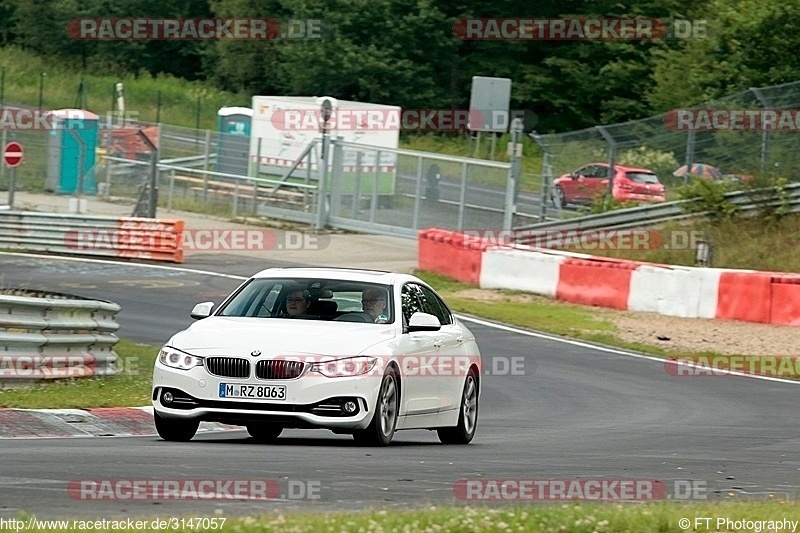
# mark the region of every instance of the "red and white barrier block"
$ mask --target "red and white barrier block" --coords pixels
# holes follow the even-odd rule
[[[800,274],[794,274],[650,264],[547,249],[505,245],[496,241],[480,239],[449,230],[430,229],[419,232],[419,268],[439,273],[484,288],[522,290],[580,304],[682,317],[727,319],[774,324],[800,326]]]

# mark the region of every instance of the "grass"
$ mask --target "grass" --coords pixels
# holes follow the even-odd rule
[[[158,347],[136,344],[122,339],[114,348],[120,359],[118,365],[122,372],[113,376],[60,380],[53,382],[39,383],[30,388],[22,389],[0,389],[0,407],[9,408],[87,408],[149,405],[153,368]]]
[[[574,251],[615,258],[664,264],[691,266],[696,265],[696,241],[701,240],[710,242],[712,247],[712,266],[722,268],[749,269],[771,272],[785,272],[800,273],[800,255],[797,251],[800,247],[800,214],[790,214],[778,220],[765,221],[761,218],[737,218],[715,222],[701,219],[689,224],[675,222],[663,224],[659,230],[655,230],[650,242],[663,244],[652,249],[601,249],[581,250],[573,247]]]
[[[205,529],[190,526],[170,528],[171,531],[188,531],[219,530],[252,533],[272,531],[293,532],[372,532],[397,531],[420,532],[457,531],[481,533],[486,532],[559,532],[568,531],[577,533],[634,532],[642,533],[676,531],[792,531],[791,524],[788,529],[769,528],[767,522],[800,519],[800,504],[786,501],[744,502],[729,502],[674,504],[663,502],[635,504],[573,502],[492,507],[458,506],[430,507],[426,509],[401,511],[395,510],[368,510],[355,513],[277,512],[239,518],[222,518],[216,515],[216,524],[224,525]],[[86,531],[83,523],[68,521],[68,527],[58,531]],[[690,521],[688,529],[679,525],[681,519]],[[125,524],[127,517],[117,518],[120,524]],[[123,526],[118,530],[131,531]]]
[[[73,108],[80,103],[78,90],[83,80],[86,108],[102,116],[111,110],[114,87],[117,82],[123,82],[126,110],[130,118],[148,122],[160,122],[188,127],[217,130],[217,111],[220,107],[238,105],[249,106],[251,96],[221,91],[204,82],[191,82],[170,76],[162,75],[154,77],[144,73],[122,77],[111,75],[82,74],[77,66],[62,62],[54,63],[32,53],[13,46],[0,47],[0,65],[5,67],[4,103],[14,103],[38,105],[40,82],[42,87],[42,108],[47,109]],[[159,109],[159,92],[161,100]]]

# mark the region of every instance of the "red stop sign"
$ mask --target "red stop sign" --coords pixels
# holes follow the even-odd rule
[[[3,159],[5,163],[8,167],[15,167],[20,164],[23,156],[23,149],[20,143],[16,142],[9,142],[5,147],[3,151]]]

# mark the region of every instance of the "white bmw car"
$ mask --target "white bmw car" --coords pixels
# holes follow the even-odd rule
[[[379,446],[389,444],[398,429],[435,429],[444,444],[468,444],[476,432],[481,382],[481,357],[473,334],[451,312],[442,299],[429,285],[411,275],[375,271],[325,268],[275,268],[262,271],[244,282],[215,310],[211,301],[197,304],[190,315],[199,321],[173,336],[161,350],[155,364],[152,395],[156,428],[160,436],[167,441],[187,441],[194,437],[200,421],[215,421],[244,426],[253,438],[272,443],[285,428],[324,428],[353,435],[358,442]]]

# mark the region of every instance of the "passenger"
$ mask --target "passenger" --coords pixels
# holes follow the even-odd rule
[[[310,300],[308,292],[299,289],[291,292],[286,299],[286,307],[287,313],[291,316],[305,315],[308,311]]]

